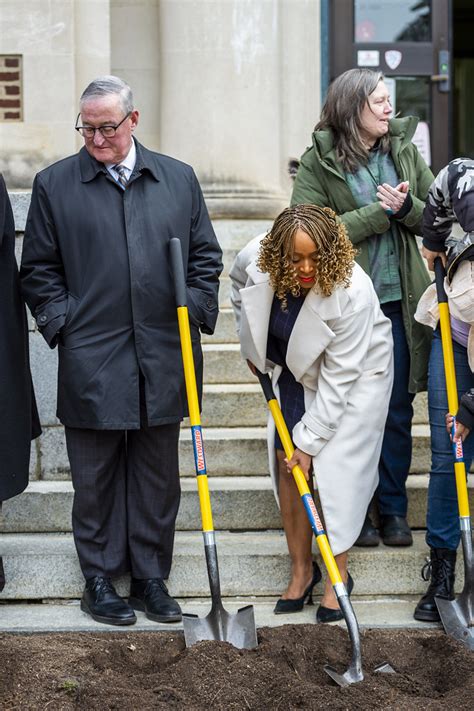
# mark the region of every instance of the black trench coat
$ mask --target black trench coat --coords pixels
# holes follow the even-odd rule
[[[28,477],[31,440],[40,434],[39,421],[32,386],[29,364],[27,323],[25,309],[21,299],[17,265],[15,258],[15,231],[12,210],[3,178],[0,174],[0,502],[10,498],[22,492],[28,484]]]
[[[181,240],[185,266],[192,335],[198,382],[202,380],[202,357],[199,330],[212,334],[218,314],[218,278],[222,268],[221,251],[213,230],[197,179],[191,167],[172,158],[149,151],[136,141],[137,155],[136,165],[125,190],[114,181],[103,164],[97,162],[83,147],[78,153],[43,170],[35,178],[25,234],[21,274],[24,295],[47,342],[52,347],[59,343],[58,400],[57,415],[66,426],[99,429],[138,429],[140,425],[139,400],[139,369],[144,374],[148,423],[152,426],[180,421],[187,412],[174,289],[169,263],[169,239],[176,236]]]

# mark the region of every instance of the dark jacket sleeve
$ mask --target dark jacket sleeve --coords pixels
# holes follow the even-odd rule
[[[67,292],[62,261],[57,239],[57,235],[48,197],[40,175],[35,178],[33,186],[31,203],[26,224],[20,273],[22,289],[25,300],[36,320],[39,329],[50,347],[54,348],[57,342],[57,336],[65,321],[67,305]]]
[[[423,214],[423,245],[431,251],[438,252],[442,252],[446,251],[446,239],[449,237],[455,217],[450,196],[448,182],[448,175],[449,165],[440,171],[430,188]]]
[[[6,187],[3,176],[0,173],[0,249],[3,241],[6,215],[6,210],[5,208],[7,204],[8,196]]]
[[[200,328],[203,333],[212,334],[217,320],[219,308],[218,302],[219,276],[222,270],[222,252],[213,229],[198,180],[193,171],[192,176],[192,209],[187,278],[187,295],[190,318]]]
[[[456,418],[460,423],[471,430],[474,430],[474,389],[471,389],[463,395],[461,399],[459,409]]]
[[[430,187],[434,179],[433,174],[414,144],[410,143],[405,149],[406,153],[406,163],[411,166],[412,176],[408,175],[402,177],[402,179],[408,179],[412,177],[410,181],[410,191],[411,203],[406,211],[395,217],[413,234],[418,235],[422,235],[422,222],[423,212]]]

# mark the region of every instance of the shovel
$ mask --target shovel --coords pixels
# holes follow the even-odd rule
[[[347,670],[341,674],[329,665],[325,665],[324,670],[339,686],[343,687],[363,680],[364,676],[362,668],[361,648],[358,623],[345,585],[342,580],[325,531],[319,516],[306,479],[300,467],[297,465],[291,470],[299,492],[335,593],[347,626],[352,648],[352,660]],[[269,375],[262,373],[256,369],[256,373],[258,377],[270,411],[288,459],[292,457],[294,450],[293,444],[279,405],[274,393]],[[394,673],[393,669],[388,663],[383,663],[374,670],[380,673]]]
[[[442,623],[447,634],[465,644],[469,649],[474,650],[474,570],[472,534],[466,474],[462,442],[453,442],[454,467],[458,504],[464,565],[464,588],[458,597],[453,601],[436,597],[435,599]],[[440,323],[448,405],[449,412],[454,415],[458,412],[458,401],[448,301],[444,288],[445,269],[441,260],[438,256],[435,260],[435,277],[440,317]],[[456,420],[454,416],[452,429],[453,439],[456,428]]]
[[[344,674],[339,674],[333,667],[326,665],[323,670],[340,686],[346,686],[363,680],[360,639],[358,624],[349,597],[330,547],[328,539],[318,513],[306,479],[300,467],[297,465],[291,470],[303,503],[340,607],[347,625],[352,647],[352,658],[350,666]],[[274,393],[269,375],[262,373],[256,369],[256,373],[258,377],[270,411],[288,459],[292,457],[294,450],[293,444],[279,405]]]
[[[187,305],[185,278],[180,240],[173,237],[170,241],[170,251],[172,271],[174,277],[180,338],[194,454],[207,568],[212,604],[209,614],[202,619],[192,614],[183,614],[183,625],[186,646],[190,646],[202,640],[215,640],[228,642],[237,648],[251,649],[257,647],[257,637],[253,605],[245,606],[233,614],[227,613],[222,604],[217,552],[208,483],[201,424]]]

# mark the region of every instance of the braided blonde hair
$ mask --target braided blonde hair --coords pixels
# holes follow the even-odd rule
[[[301,229],[311,238],[317,248],[315,262],[315,289],[324,296],[330,296],[336,286],[342,285],[346,287],[349,285],[353,267],[353,262],[356,251],[348,238],[344,225],[338,221],[335,212],[329,208],[306,204],[300,204],[286,209],[277,217],[272,227],[261,243],[256,265],[261,272],[269,273],[270,283],[278,299],[282,300],[282,308],[286,309],[287,303],[286,296],[289,292],[294,296],[301,295],[301,287],[297,280],[296,270],[292,261],[295,232]]]

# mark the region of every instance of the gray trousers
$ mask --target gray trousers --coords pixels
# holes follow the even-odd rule
[[[72,520],[74,539],[82,571],[86,579],[95,576],[115,577],[130,572],[133,577],[141,579],[157,577],[166,579],[170,572],[174,539],[175,522],[180,500],[180,488],[178,458],[179,423],[153,427],[142,425],[141,430],[96,430],[65,427],[66,441],[74,490]]]

